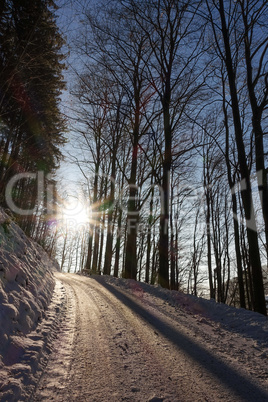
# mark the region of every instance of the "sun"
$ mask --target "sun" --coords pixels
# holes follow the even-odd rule
[[[85,202],[78,198],[69,196],[68,200],[64,201],[64,204],[59,213],[62,223],[67,226],[78,226],[85,225],[89,223],[90,212],[89,207]]]

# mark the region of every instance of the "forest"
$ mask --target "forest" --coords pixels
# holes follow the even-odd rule
[[[27,234],[42,245],[50,255],[57,258],[63,270],[88,272],[133,279],[192,294],[206,296],[217,301],[267,314],[265,297],[268,293],[267,249],[268,231],[267,136],[268,80],[268,2],[257,0],[206,0],[202,1],[150,0],[70,1],[69,6],[79,17],[79,23],[71,32],[63,34],[58,18],[66,4],[47,0],[33,0],[30,5],[18,0],[6,0],[0,5],[0,204],[7,209],[11,204],[19,207],[12,215]],[[69,229],[67,219],[60,219],[64,200],[57,174],[67,137],[72,148],[64,158],[81,173],[76,187],[88,206],[88,219]],[[63,112],[61,108],[61,93],[66,90],[71,100]],[[66,83],[63,74],[67,68],[73,78]],[[40,180],[43,189],[39,195]]]

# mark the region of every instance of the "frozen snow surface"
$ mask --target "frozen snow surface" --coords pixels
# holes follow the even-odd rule
[[[91,297],[96,299],[96,304],[92,304],[92,315],[96,314],[96,321],[92,320],[92,326],[85,335],[85,346],[81,345],[81,360],[90,335],[95,339],[97,335],[103,338],[101,348],[109,352],[105,336],[109,337],[111,358],[116,359],[117,349],[126,354],[126,358],[130,359],[132,355],[128,356],[124,346],[116,344],[119,333],[114,322],[120,321],[120,316],[113,315],[113,308],[122,311],[119,302],[109,306],[100,292],[100,286],[109,286],[128,295],[150,311],[154,311],[173,320],[181,325],[189,336],[213,354],[221,356],[240,367],[246,367],[253,381],[260,382],[267,390],[268,324],[267,318],[256,313],[219,304],[212,301],[130,280],[114,278],[107,276],[84,278],[73,275],[66,275],[56,274],[54,279],[53,272],[59,268],[37,244],[27,238],[23,231],[0,209],[0,401],[19,401],[44,400],[67,401],[57,398],[57,389],[64,391],[64,381],[69,382],[69,391],[74,380],[69,374],[72,361],[77,360],[72,350],[74,343],[79,341],[79,328],[75,327],[85,313],[80,308],[89,309],[85,302],[79,306],[74,297],[74,289],[70,288],[72,281],[76,282],[76,289],[83,288],[86,295],[91,290]],[[118,390],[118,400],[144,401],[141,395],[128,399],[123,385]],[[104,330],[103,319],[111,322],[107,330],[98,334],[94,328],[95,322]],[[62,372],[49,391],[46,384],[53,381],[53,372]],[[156,348],[161,348],[160,335],[153,331]],[[146,376],[145,383],[131,388],[133,395],[139,394],[139,389],[146,386]],[[169,400],[156,394],[150,400]],[[133,330],[121,328],[120,337],[129,330],[130,337]],[[130,360],[124,366],[125,371],[130,364],[137,364]],[[104,395],[102,399],[87,399],[101,401],[109,400]],[[75,400],[88,401],[79,397],[79,390]],[[82,362],[82,367],[87,366],[88,362]],[[99,359],[105,358],[97,355],[96,364]],[[51,370],[49,381],[45,379]],[[123,309],[128,317],[127,306]],[[40,400],[36,395],[37,388]],[[136,350],[134,356],[140,353]],[[121,365],[119,359],[116,364]]]

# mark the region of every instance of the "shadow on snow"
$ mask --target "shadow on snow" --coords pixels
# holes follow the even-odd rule
[[[174,344],[178,348],[189,355],[194,360],[203,367],[206,371],[211,373],[212,376],[216,378],[236,395],[244,401],[252,402],[252,397],[254,394],[254,401],[268,401],[268,394],[247,377],[241,374],[221,359],[198,344],[165,322],[154,315],[121,291],[113,286],[107,283],[100,277],[99,278],[95,277],[94,279],[114,295],[119,300],[142,318],[147,323]]]

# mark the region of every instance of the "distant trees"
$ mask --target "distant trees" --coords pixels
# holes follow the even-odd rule
[[[60,94],[64,86],[62,71],[64,67],[61,49],[63,44],[63,40],[57,27],[55,13],[56,7],[53,1],[39,0],[28,2],[17,0],[11,1],[8,0],[1,2],[0,35],[0,116],[1,120],[0,135],[0,193],[1,205],[6,205],[5,196],[7,185],[12,177],[19,173],[36,173],[41,170],[45,176],[54,172],[61,158],[61,152],[60,148],[65,141],[63,135],[65,124],[59,109]],[[8,194],[19,208],[32,210],[37,207],[39,215],[44,206],[37,205],[37,179],[33,176],[25,177],[15,182],[12,188],[12,194]],[[36,227],[34,217],[20,216],[20,225],[32,236]],[[49,184],[45,178],[45,185]]]

